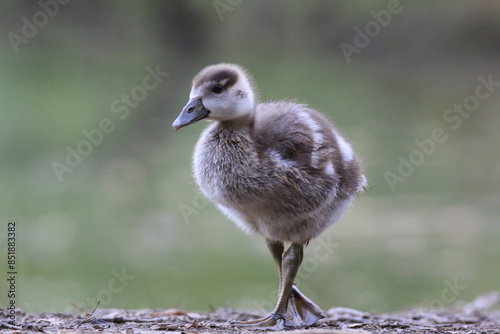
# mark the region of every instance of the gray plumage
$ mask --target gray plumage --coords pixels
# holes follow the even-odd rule
[[[174,129],[178,129],[203,119],[214,121],[202,134],[196,145],[193,157],[193,170],[196,181],[204,195],[209,199],[243,230],[263,236],[277,265],[280,278],[280,292],[276,308],[269,316],[257,320],[235,323],[240,326],[280,329],[286,325],[293,326],[309,325],[325,316],[321,309],[301,293],[294,284],[294,279],[303,257],[303,247],[335,222],[358,194],[368,185],[359,162],[352,148],[323,115],[305,105],[291,102],[256,103],[255,93],[250,76],[240,66],[229,64],[220,64],[207,67],[195,76],[190,94],[190,100],[173,124]],[[291,242],[290,247],[285,251],[284,242]]]
[[[196,146],[194,157],[194,175],[202,192],[245,231],[256,233],[272,240],[304,243],[317,236],[336,221],[354,197],[365,186],[357,157],[346,163],[342,156],[333,127],[322,115],[304,105],[287,102],[258,104],[255,112],[253,122],[243,125],[226,122],[214,123],[205,130]],[[318,143],[314,143],[314,133],[300,117],[309,117],[320,126],[316,131],[321,134],[323,139]],[[333,168],[333,173],[326,173],[325,168],[330,163]]]

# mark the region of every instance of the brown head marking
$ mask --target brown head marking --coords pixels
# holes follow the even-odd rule
[[[223,69],[212,69],[214,68],[204,71],[195,77],[193,84],[194,88],[197,88],[204,83],[208,82],[221,83],[224,85],[224,90],[234,85],[238,79],[238,73],[234,70],[225,68]]]

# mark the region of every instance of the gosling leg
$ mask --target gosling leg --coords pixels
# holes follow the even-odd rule
[[[280,258],[279,254],[284,248],[283,243],[268,241],[268,246],[277,264],[280,277],[280,285],[278,301],[274,310],[267,316],[263,318],[251,321],[233,323],[234,325],[247,326],[255,328],[270,329],[283,329],[285,325],[297,326],[306,324],[302,318],[303,314],[309,315],[309,312],[303,312],[303,301],[312,303],[294,287],[294,280],[303,258],[303,244],[299,243],[292,243]],[[288,305],[290,305],[290,309],[287,315]],[[321,311],[316,305],[312,304],[318,309]],[[307,320],[312,321],[312,319]]]

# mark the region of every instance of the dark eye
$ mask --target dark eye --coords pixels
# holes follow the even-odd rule
[[[223,86],[219,84],[218,84],[214,86],[212,90],[213,93],[218,94],[222,92],[223,90]]]

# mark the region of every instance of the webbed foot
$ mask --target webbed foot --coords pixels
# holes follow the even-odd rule
[[[318,320],[326,317],[322,309],[300,292],[294,284],[287,303],[287,317],[285,325],[294,327],[305,326],[310,325],[314,323]]]
[[[232,325],[251,328],[260,329],[266,329],[279,330],[284,329],[285,323],[285,317],[282,315],[273,312],[269,315],[265,317],[259,319],[247,321],[237,321],[231,322]]]

